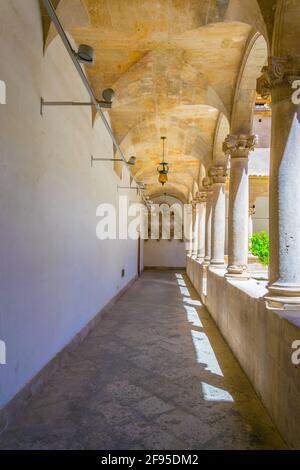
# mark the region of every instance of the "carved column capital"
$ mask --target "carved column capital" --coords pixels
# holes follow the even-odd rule
[[[230,134],[232,135],[228,135],[223,144],[223,151],[225,155],[229,155],[234,158],[234,157],[243,158],[248,158],[249,152],[254,150],[256,145],[257,145],[258,139],[256,135],[246,135],[242,134],[238,135],[234,135]]]
[[[214,166],[210,168],[209,173],[210,179],[211,177],[212,184],[225,184],[228,176],[227,168],[223,166]]]
[[[284,57],[273,56],[269,57],[267,66],[263,67],[262,71],[262,75],[257,80],[257,92],[264,98],[269,98],[273,89],[278,88],[276,87],[286,86],[290,88],[292,93],[292,88],[291,86],[295,80],[300,80],[300,55],[296,56],[282,56]]]

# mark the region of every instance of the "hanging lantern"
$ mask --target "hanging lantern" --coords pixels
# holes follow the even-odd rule
[[[160,182],[163,186],[168,180],[167,173],[165,173],[162,171],[158,172],[160,173],[158,178],[159,184]]]
[[[168,180],[168,175],[167,177],[169,170],[168,164],[169,163],[165,162],[165,143],[166,137],[164,136],[162,137],[161,137],[163,144],[163,160],[164,161],[160,162],[158,169],[157,167],[157,170],[159,174],[158,178],[158,182],[163,186]]]

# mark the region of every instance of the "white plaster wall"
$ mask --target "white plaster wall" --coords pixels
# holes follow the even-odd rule
[[[249,157],[249,176],[269,176],[270,172],[270,148],[255,148],[253,152],[250,152]]]
[[[184,268],[186,265],[186,256],[185,243],[178,240],[164,240],[160,239],[159,241],[150,239],[144,242],[144,263],[145,267],[167,267]]]
[[[117,184],[121,182],[114,172],[110,163],[90,165],[90,155],[112,156],[112,144],[100,120],[92,128],[90,110],[78,108],[46,108],[43,119],[40,115],[40,98],[86,101],[87,97],[59,38],[55,39],[43,57],[42,32],[38,0],[0,0],[1,27],[0,32],[0,56],[1,64],[0,79],[7,83],[7,105],[0,105],[0,234],[0,339],[5,341],[7,349],[7,365],[0,367],[0,408],[4,405],[86,325],[109,300],[137,274],[137,241],[99,241],[96,236],[96,207],[102,202],[117,202]],[[125,269],[125,277],[121,278],[121,269]],[[131,200],[137,196],[130,191]]]
[[[253,121],[253,133],[258,136],[258,143],[254,151],[250,152],[249,157],[249,175],[254,175],[269,176],[270,170],[270,155],[271,133],[271,116],[267,116],[255,115]]]
[[[255,201],[255,214],[253,217],[253,231],[256,232],[267,231],[265,232],[269,233],[269,198],[267,197],[258,197]]]
[[[185,268],[186,264],[186,244],[180,240],[172,239],[168,240],[162,239],[157,240],[150,238],[144,242],[144,267],[160,267],[181,268]],[[171,196],[164,195],[159,197],[153,198],[153,202],[158,205],[167,204],[174,208],[174,206],[179,205],[183,213],[183,204],[177,199]]]
[[[257,147],[260,149],[270,149],[271,137],[271,124],[272,120],[271,116],[265,116],[261,115],[257,114],[259,115],[254,115],[253,122],[253,133],[257,135],[258,137],[258,143]]]

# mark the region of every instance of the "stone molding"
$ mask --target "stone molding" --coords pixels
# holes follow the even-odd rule
[[[272,90],[283,85],[286,85],[291,88],[291,94],[293,90],[291,86],[294,81],[300,79],[300,55],[298,56],[282,56],[284,57],[273,56],[269,57],[267,66],[263,67],[262,71],[262,75],[257,79],[257,92],[265,99],[270,97]]]
[[[225,155],[229,155],[233,158],[248,158],[249,152],[254,150],[258,142],[258,139],[256,135],[249,135],[243,134],[237,135],[229,134],[223,144],[223,151]]]
[[[208,176],[203,178],[202,185],[206,194],[211,192],[212,190],[212,181],[210,177]]]

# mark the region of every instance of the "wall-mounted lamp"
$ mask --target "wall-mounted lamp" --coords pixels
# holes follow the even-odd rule
[[[136,162],[136,158],[135,156],[131,156],[128,161],[124,161],[123,159],[105,158],[96,158],[92,156],[91,157],[91,166],[93,166],[93,162],[96,161],[106,161],[117,162],[121,162],[131,166],[134,166]]]
[[[93,106],[95,105],[91,102],[84,102],[62,101],[46,101],[42,98],[41,97],[40,106],[40,111],[41,117],[43,114],[43,108],[46,106]],[[101,108],[111,109],[115,96],[115,93],[113,89],[109,88],[107,89],[106,89],[102,92],[102,96],[103,100],[97,100],[97,102]]]
[[[135,190],[139,191],[137,190],[141,190],[144,191],[144,189],[139,187],[133,187],[129,186],[127,187],[119,186],[118,184],[117,189]]]
[[[93,65],[94,63],[94,58],[95,54],[94,53],[94,49],[90,46],[85,44],[81,44],[78,49],[78,50],[77,54],[74,50],[74,54],[77,58],[79,62],[88,65]]]
[[[147,185],[144,183],[140,182],[136,182],[137,186],[135,187],[129,186],[127,187],[117,186],[118,189],[132,189],[136,190],[145,191],[147,190]]]
[[[107,88],[109,89],[105,89],[102,93],[103,101],[104,99],[103,103],[111,103],[113,102],[115,97],[115,93],[113,89],[111,88]],[[100,103],[102,103],[101,101]]]

